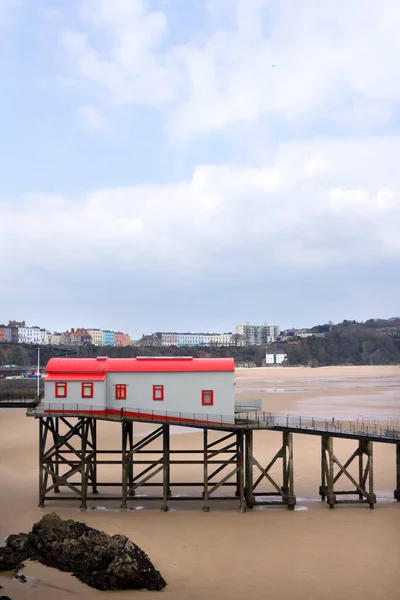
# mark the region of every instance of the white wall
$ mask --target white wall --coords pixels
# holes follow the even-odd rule
[[[44,398],[45,409],[50,407],[46,405],[51,404],[51,408],[60,410],[62,407],[66,410],[70,410],[74,409],[78,406],[78,410],[83,410],[89,406],[99,410],[104,409],[106,405],[105,394],[106,390],[106,386],[105,382],[94,382],[94,390],[93,398],[82,398],[81,389],[82,381],[67,381],[67,398],[56,398],[55,393],[55,386],[56,382],[52,381],[45,381],[45,400]],[[62,376],[60,376],[59,382],[63,381]]]
[[[70,410],[74,409],[83,410],[89,405],[98,410],[106,408],[119,410],[123,408],[134,411],[138,409],[161,414],[168,412],[170,416],[174,416],[201,420],[204,415],[222,415],[234,419],[234,372],[166,373],[112,373],[108,372],[105,382],[94,382],[94,397],[83,399],[81,395],[81,381],[67,382],[67,398],[55,398],[55,381],[45,381],[45,408]],[[127,400],[115,400],[115,384],[127,384]],[[214,406],[202,406],[202,390],[214,390]],[[164,385],[164,401],[153,401],[153,385]],[[63,381],[61,375],[59,381]]]
[[[204,414],[234,416],[234,372],[166,373],[107,373],[107,407],[116,409],[127,408],[148,410],[160,413],[167,412]],[[127,400],[115,400],[115,384],[127,384]],[[214,390],[214,406],[202,406],[202,390]],[[153,385],[164,385],[164,401],[153,401]]]

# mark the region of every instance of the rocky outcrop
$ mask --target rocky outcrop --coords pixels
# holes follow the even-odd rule
[[[81,581],[95,588],[103,590],[136,589],[162,590],[167,583],[153,565],[145,552],[123,535],[110,535],[89,527],[83,523],[72,520],[62,520],[57,514],[53,513],[43,517],[39,522],[35,524],[29,534],[9,535],[5,548],[0,548],[0,571],[20,568],[23,561],[29,559],[38,561],[47,566],[54,567],[62,571],[70,572]]]

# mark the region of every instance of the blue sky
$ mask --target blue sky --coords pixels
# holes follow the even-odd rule
[[[2,282],[7,293],[0,296],[0,320],[19,319],[54,330],[80,326],[122,329],[136,337],[155,330],[229,331],[244,320],[289,326],[307,326],[323,321],[398,315],[400,242],[399,108],[400,88],[400,9],[397,1],[355,0],[165,0],[0,0],[0,211]]]

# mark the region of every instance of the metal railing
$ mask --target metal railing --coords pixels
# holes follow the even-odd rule
[[[29,416],[42,416],[47,414],[51,414],[63,416],[88,416],[105,418],[111,420],[133,419],[147,421],[163,423],[168,422],[172,424],[204,427],[205,425],[214,426],[235,426],[235,419],[234,415],[209,414],[189,412],[167,411],[133,408],[133,407],[117,409],[112,407],[90,406],[85,404],[73,403],[46,403],[29,412]]]
[[[301,416],[290,414],[271,413],[263,411],[250,411],[236,416],[185,412],[164,411],[134,408],[124,408],[118,409],[67,403],[46,403],[30,410],[28,414],[32,416],[43,416],[50,414],[64,416],[83,416],[98,417],[113,420],[131,419],[159,423],[168,422],[172,424],[202,427],[206,426],[237,427],[241,428],[246,427],[254,429],[284,429],[297,430],[301,432],[330,433],[335,436],[345,436],[366,437],[387,440],[400,440],[400,419],[393,418],[375,419],[360,417],[356,420],[339,420],[335,418],[328,418]]]
[[[17,392],[19,391],[4,392],[0,392],[0,408],[5,407],[19,407],[23,408],[28,407],[33,407],[37,406],[41,402],[42,394],[37,395],[36,391],[30,390],[29,391]]]
[[[270,413],[264,411],[253,414],[240,415],[236,419],[236,423],[251,424],[255,427],[264,428],[297,429],[303,431],[309,430],[319,432],[327,432],[336,435],[345,435],[364,436],[400,440],[400,419],[390,417],[382,419],[359,417],[355,420],[347,420],[332,418],[311,417],[276,413]]]

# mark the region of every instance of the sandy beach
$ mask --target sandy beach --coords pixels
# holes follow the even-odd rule
[[[26,417],[23,410],[1,410],[0,415],[0,539],[11,533],[26,531],[46,513],[56,511],[60,516],[84,521],[89,525],[112,534],[123,533],[144,549],[167,581],[168,587],[163,592],[99,592],[80,583],[70,575],[27,561],[24,571],[29,583],[22,584],[13,579],[11,574],[0,574],[1,593],[9,595],[12,600],[25,600],[81,598],[168,598],[175,600],[231,599],[329,600],[339,596],[365,600],[398,600],[400,585],[400,504],[393,500],[395,469],[395,445],[374,443],[374,474],[377,505],[371,512],[366,505],[343,505],[331,510],[319,500],[318,492],[320,473],[320,437],[294,435],[294,471],[297,506],[293,513],[282,507],[260,507],[241,515],[236,501],[212,503],[210,513],[202,513],[200,502],[171,502],[171,511],[162,513],[157,502],[131,501],[129,510],[121,512],[118,503],[90,502],[88,510],[80,510],[77,500],[62,504],[50,501],[45,508],[38,508],[38,421]],[[236,395],[243,398],[260,398],[265,411],[309,416],[351,419],[366,418],[400,418],[400,367],[327,367],[317,369],[291,368],[238,369],[236,375]],[[281,438],[278,432],[255,433],[255,451],[259,460],[266,464],[279,448]],[[200,445],[201,433],[173,427],[172,447],[183,451]],[[99,426],[99,439],[103,447],[119,447],[120,427],[114,423],[102,422]],[[335,451],[339,457],[347,458],[356,446],[351,440],[335,440]],[[195,482],[197,474],[192,466],[180,467],[179,479]],[[147,424],[134,425],[137,440],[152,428]],[[104,467],[103,478],[115,478],[113,467]]]

